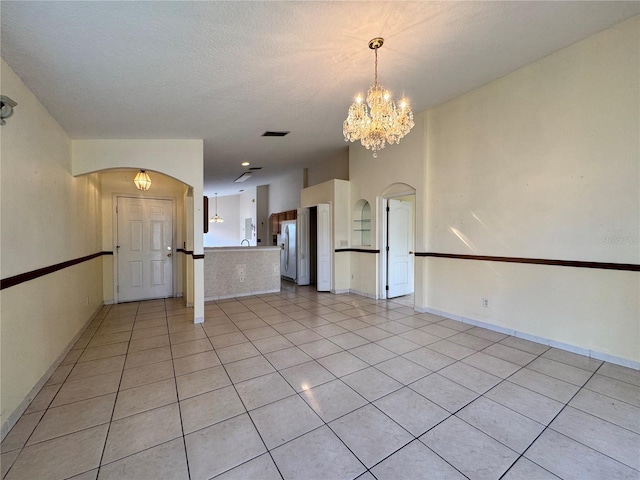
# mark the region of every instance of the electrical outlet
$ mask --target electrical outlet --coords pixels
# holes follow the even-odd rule
[[[278,265],[274,265],[273,268],[273,272],[274,274],[278,274],[279,273],[279,269]]]
[[[490,299],[488,298],[483,298],[482,300],[482,304],[483,308],[490,308]]]
[[[242,283],[243,283],[245,279],[244,275],[242,275],[239,277],[239,281]]]
[[[243,264],[238,264],[240,265],[236,265],[237,271],[238,276],[243,277],[245,276],[245,265]]]

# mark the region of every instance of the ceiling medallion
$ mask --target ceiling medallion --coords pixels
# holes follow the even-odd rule
[[[369,48],[375,51],[375,71],[374,84],[368,90],[365,105],[360,94],[354,103],[350,106],[347,119],[343,122],[343,132],[345,140],[353,142],[359,140],[365,148],[372,150],[375,159],[379,151],[384,148],[386,143],[392,144],[397,143],[414,127],[413,114],[406,99],[402,99],[398,105],[391,99],[391,94],[383,86],[378,84],[378,69],[377,50],[383,45],[384,39],[379,37],[372,39],[369,43]]]

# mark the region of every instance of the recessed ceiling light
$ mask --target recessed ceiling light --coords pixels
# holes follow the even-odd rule
[[[250,164],[250,162],[245,162],[247,161],[243,162],[242,161],[241,165],[246,167],[247,166],[251,165]]]

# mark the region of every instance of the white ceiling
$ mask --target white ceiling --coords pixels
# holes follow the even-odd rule
[[[407,94],[414,112],[422,111],[480,86],[640,12],[640,2],[545,2],[540,1],[466,2],[260,2],[70,1],[34,2],[1,1],[1,54],[72,138],[204,138],[205,170],[205,194],[232,194],[244,187],[265,184],[288,168],[309,166],[338,154],[347,147],[342,135],[342,123],[355,94],[364,93],[373,80],[373,54],[367,45],[371,37],[382,36],[386,41],[379,53],[379,81],[397,95]],[[232,183],[243,171],[242,160],[264,169],[242,185]],[[265,130],[284,130],[292,132],[285,138],[260,137]]]

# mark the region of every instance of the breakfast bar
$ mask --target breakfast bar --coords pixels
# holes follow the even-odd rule
[[[213,247],[204,249],[205,256],[204,263],[204,291],[205,301],[277,292],[280,292],[280,254],[281,248],[277,246],[261,246],[257,247]]]

